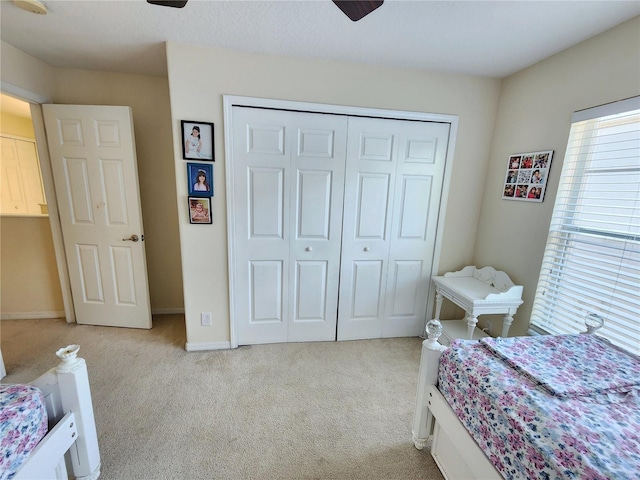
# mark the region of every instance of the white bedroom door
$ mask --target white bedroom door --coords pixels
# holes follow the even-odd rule
[[[104,106],[48,105],[43,108],[48,143],[76,318],[78,323],[84,324],[140,328],[152,327],[147,278],[147,272],[132,116],[130,107]]]
[[[346,146],[346,117],[285,111],[233,107],[233,188],[234,208],[233,223],[235,256],[233,292],[237,322],[238,344],[335,340],[340,259],[341,224]]]
[[[349,123],[342,249],[338,336],[338,340],[407,336],[419,336],[423,331],[435,247],[436,231],[448,144],[450,124],[444,123],[349,117]]]

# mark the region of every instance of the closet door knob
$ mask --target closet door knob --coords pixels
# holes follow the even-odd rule
[[[366,252],[370,251],[370,248],[369,247],[365,247],[362,249]]]
[[[306,247],[305,250],[305,251],[310,252],[313,250],[312,247],[308,246],[310,247]]]

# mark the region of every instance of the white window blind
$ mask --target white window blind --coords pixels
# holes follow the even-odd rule
[[[586,330],[584,320],[587,314],[593,313],[601,316],[605,322],[598,334],[608,338],[614,344],[640,355],[640,96],[635,98],[579,112],[574,115],[532,312],[531,325],[533,331],[555,334],[578,333]]]

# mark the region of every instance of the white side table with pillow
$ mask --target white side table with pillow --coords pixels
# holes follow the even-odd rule
[[[501,337],[506,337],[518,307],[523,303],[522,298],[523,287],[514,284],[505,272],[489,267],[478,269],[474,266],[468,266],[459,271],[446,273],[442,276],[434,276],[433,280],[436,288],[436,306],[435,319],[439,321],[443,298],[447,298],[465,311],[467,316],[462,320],[452,320],[442,321],[443,333],[441,340],[446,344],[450,344],[451,340],[459,338],[472,339],[480,338],[487,335],[477,328],[478,316],[485,314],[504,314],[504,319]]]

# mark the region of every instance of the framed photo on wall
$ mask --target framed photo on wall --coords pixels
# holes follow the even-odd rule
[[[214,195],[213,186],[213,164],[193,163],[187,163],[187,170],[188,192],[190,196],[212,197]]]
[[[553,155],[553,151],[541,151],[539,152],[530,152],[510,155],[507,166],[503,188],[502,199],[514,200],[532,202],[542,202],[544,198],[552,159]]]
[[[215,161],[214,156],[214,144],[213,133],[214,127],[213,123],[181,120],[182,132],[182,144],[183,158],[187,160],[206,160]]]
[[[212,224],[211,199],[207,197],[188,197],[189,207],[189,218],[191,224]]]

